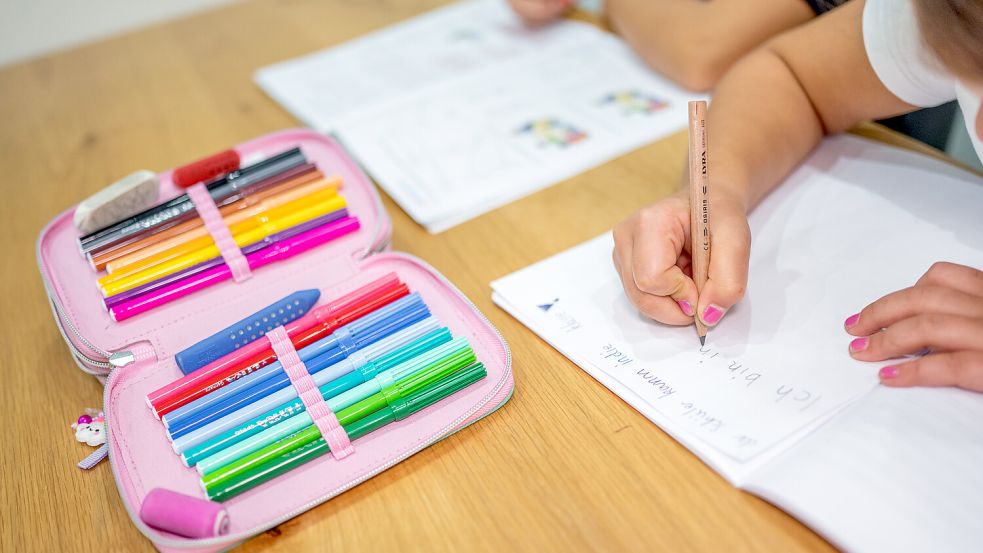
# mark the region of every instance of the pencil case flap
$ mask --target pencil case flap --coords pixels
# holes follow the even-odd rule
[[[479,311],[452,284],[424,262],[402,253],[387,252],[371,256],[357,263],[357,274],[350,274],[346,267],[328,266],[316,271],[283,274],[280,291],[320,287],[323,297],[332,298],[394,271],[414,291],[419,292],[434,316],[456,336],[465,336],[488,371],[485,379],[405,419],[386,426],[353,442],[355,453],[339,461],[327,454],[224,503],[230,517],[230,534],[216,538],[194,540],[178,537],[149,528],[135,515],[149,490],[160,487],[203,498],[197,472],[183,465],[165,437],[161,423],[152,415],[146,404],[146,394],[181,376],[172,356],[138,362],[115,371],[107,383],[105,400],[111,464],[125,504],[137,528],[163,549],[220,549],[263,531],[297,515],[354,486],[497,409],[511,396],[513,386],[510,351],[501,335]]]
[[[38,262],[56,317],[70,346],[88,359],[105,360],[105,353],[125,350],[136,344],[148,344],[157,358],[163,359],[215,331],[213,320],[236,321],[284,296],[291,289],[282,285],[282,276],[300,273],[318,274],[344,266],[350,275],[358,259],[386,247],[390,239],[391,225],[372,183],[336,141],[329,137],[307,130],[288,130],[263,136],[235,147],[243,158],[265,158],[297,146],[327,176],[340,176],[343,184],[340,192],[346,199],[349,213],[360,220],[360,229],[313,250],[257,270],[252,278],[239,283],[229,280],[122,322],[114,322],[105,308],[96,284],[97,274],[80,254],[77,240],[80,234],[73,225],[73,208],[64,212],[47,225],[39,237],[37,247]],[[171,182],[172,170],[160,174],[162,201],[183,193]],[[135,351],[151,351],[149,346]],[[96,367],[86,362],[90,371]]]

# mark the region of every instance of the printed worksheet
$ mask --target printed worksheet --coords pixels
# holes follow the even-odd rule
[[[829,140],[750,215],[753,237],[748,294],[710,333],[705,347],[701,347],[694,329],[664,326],[640,316],[624,295],[618,275],[611,264],[612,238],[607,234],[492,283],[495,301],[601,382],[696,453],[730,481],[740,486],[754,473],[874,387],[879,364],[854,361],[847,353],[848,336],[843,329],[843,320],[882,295],[911,285],[938,259],[983,267],[983,220],[978,215],[983,202],[983,185],[944,164],[854,137],[844,136]]]
[[[477,0],[455,4],[342,46],[260,70],[255,79],[267,92],[305,122],[318,130],[334,132],[373,178],[414,220],[435,233],[598,165],[686,126],[688,93],[648,69],[621,40],[588,24],[566,21],[535,29],[524,26],[502,0]]]
[[[584,171],[686,125],[688,95],[641,66],[620,41],[608,35],[592,34],[591,39],[568,45],[559,45],[502,66],[490,67],[339,120],[341,138],[377,182],[417,221],[435,232]]]
[[[337,46],[259,69],[254,80],[270,95],[310,127],[322,132],[335,130],[338,118],[476,70],[514,60],[552,46],[574,43],[604,33],[589,24],[572,21],[536,28],[526,27],[516,18],[504,0],[472,0],[452,4]]]

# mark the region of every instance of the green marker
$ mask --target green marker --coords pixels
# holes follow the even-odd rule
[[[462,336],[421,353],[415,348],[411,351],[417,355],[406,360],[406,356],[400,355],[393,358],[403,360],[390,369],[378,374],[372,379],[326,401],[328,407],[340,416],[341,411],[379,392],[385,387],[405,379],[418,372],[423,371],[444,359],[470,349],[467,340]],[[201,476],[206,476],[248,455],[304,429],[313,424],[309,413],[303,412],[262,430],[257,434],[240,439],[225,448],[198,462],[197,466]]]
[[[388,406],[343,426],[351,439],[355,440],[388,424],[405,418],[469,386],[485,377],[486,372],[482,363],[476,363],[445,378],[405,398],[396,409]],[[329,447],[323,438],[317,438],[295,448],[283,451],[263,464],[254,467],[220,484],[205,487],[208,498],[215,501],[224,501],[272,479],[328,452]]]
[[[294,398],[240,425],[186,451],[182,455],[183,460],[187,466],[197,466],[200,474],[204,475],[227,463],[232,459],[226,459],[225,450],[232,447],[301,413],[306,409],[299,398]],[[405,345],[371,362],[371,368],[377,375],[399,366],[452,340],[450,331],[444,327],[432,331]],[[351,390],[336,396],[333,384],[337,381],[333,380],[320,386],[319,390],[331,409],[336,412],[378,391],[378,388],[364,395],[353,394]],[[341,378],[347,378],[355,374],[351,374]],[[249,450],[254,451],[263,445]],[[362,369],[369,369],[368,364]],[[311,421],[297,428],[301,428]],[[219,456],[222,460],[216,461]]]
[[[390,405],[395,409],[404,398],[442,378],[475,362],[475,355],[463,337],[458,340],[464,340],[465,347],[426,364],[424,369],[402,380],[395,382],[378,392],[336,413],[339,423],[343,426]],[[320,430],[313,424],[308,413],[304,413],[282,424],[263,432],[285,432],[277,428],[281,426],[294,431],[285,437],[257,450],[218,469],[203,477],[202,482],[206,490],[272,458],[321,438]],[[453,341],[440,348],[462,342]],[[306,419],[306,424],[297,428],[300,422]]]

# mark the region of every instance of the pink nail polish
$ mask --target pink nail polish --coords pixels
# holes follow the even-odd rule
[[[716,325],[722,317],[724,313],[724,309],[712,304],[705,308],[702,318],[707,325]]]
[[[879,370],[879,377],[882,379],[891,379],[895,378],[899,376],[900,372],[899,368],[895,366],[885,366]]]
[[[852,315],[845,320],[844,325],[847,328],[854,326],[859,322],[860,313],[855,313],[857,314]]]
[[[680,307],[683,312],[688,316],[694,316],[694,311],[691,304],[685,300],[678,300],[677,303]]]
[[[864,350],[868,347],[869,339],[866,337],[861,337],[853,340],[849,343],[849,348],[851,352],[859,352]]]

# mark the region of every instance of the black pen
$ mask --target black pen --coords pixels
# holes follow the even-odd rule
[[[163,230],[181,222],[195,215],[194,205],[186,193],[164,203],[144,211],[122,221],[79,238],[80,249],[83,255],[99,249],[103,249],[133,234],[151,229]],[[251,185],[306,162],[305,158],[297,147],[252,165],[230,173],[206,185],[207,189],[214,200],[218,203]]]

